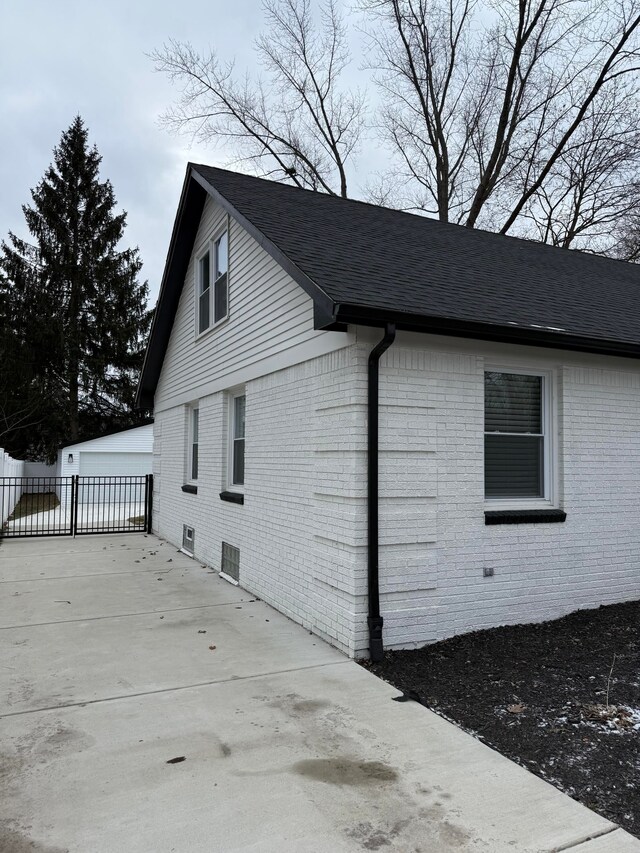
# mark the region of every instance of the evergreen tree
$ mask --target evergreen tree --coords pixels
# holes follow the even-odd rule
[[[78,115],[54,151],[54,159],[38,186],[31,191],[32,205],[22,206],[33,244],[10,233],[0,252],[0,317],[3,345],[12,351],[0,369],[0,398],[11,379],[11,367],[18,361],[23,372],[17,407],[38,398],[41,421],[27,430],[18,424],[10,433],[7,449],[32,458],[52,458],[59,446],[113,426],[135,424],[141,417],[131,409],[151,316],[146,307],[148,284],[137,280],[142,265],[137,249],[119,249],[126,223],[126,212],[114,212],[116,201],[110,181],[99,181],[100,156],[95,146],[89,148],[87,129]]]

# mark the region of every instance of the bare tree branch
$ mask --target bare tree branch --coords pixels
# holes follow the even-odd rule
[[[363,131],[365,100],[364,94],[347,88],[343,82],[344,72],[350,61],[344,24],[332,0],[320,7],[318,21],[314,20],[311,0],[263,0],[267,31],[257,39],[255,47],[266,76],[238,80],[233,63],[223,63],[213,51],[203,57],[189,44],[172,41],[151,55],[157,68],[181,86],[179,101],[163,117],[165,124],[176,131],[189,133],[200,142],[217,144],[227,142],[233,145],[240,162],[248,162],[261,173],[305,187],[346,197],[348,193],[348,167],[358,149]]]
[[[381,128],[396,160],[385,180],[396,188],[389,194],[378,181],[377,196],[396,197],[399,207],[423,210],[444,220],[529,236],[567,247],[574,245],[596,251],[615,251],[621,240],[619,222],[630,216],[638,197],[640,145],[632,120],[640,104],[640,0],[618,0],[604,6],[592,0],[498,0],[490,5],[479,0],[361,0],[377,82],[383,103]]]

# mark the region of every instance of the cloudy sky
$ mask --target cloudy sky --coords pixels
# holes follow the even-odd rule
[[[156,298],[187,160],[226,165],[230,152],[190,147],[185,139],[172,136],[158,124],[158,115],[170,104],[176,92],[164,76],[155,72],[147,54],[170,38],[191,41],[198,49],[213,45],[223,58],[236,57],[240,67],[253,65],[251,43],[261,28],[260,0],[207,0],[3,0],[0,34],[0,112],[2,128],[0,142],[0,239],[11,229],[26,237],[21,205],[30,200],[29,190],[39,182],[61,135],[79,112],[89,129],[90,138],[103,156],[101,176],[112,180],[119,207],[128,211],[127,244],[139,245],[154,304]]]

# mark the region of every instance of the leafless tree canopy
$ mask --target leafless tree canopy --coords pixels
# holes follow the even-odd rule
[[[203,57],[190,44],[171,41],[152,55],[158,69],[165,72],[182,87],[179,101],[164,117],[167,124],[205,143],[230,142],[238,155],[236,162],[249,162],[263,175],[290,181],[296,185],[346,197],[348,193],[347,167],[358,146],[363,128],[364,95],[343,85],[343,73],[349,62],[345,26],[332,0],[325,3],[314,17],[311,0],[265,0],[263,7],[267,18],[267,28],[255,45],[265,73],[256,79],[235,76],[233,62],[224,62],[213,51]]]
[[[312,0],[265,0],[266,29],[255,45],[264,71],[260,78],[237,77],[232,63],[224,63],[214,52],[202,57],[189,45],[172,41],[154,55],[156,66],[182,86],[179,101],[164,119],[168,124],[205,142],[230,144],[236,163],[249,162],[258,173],[319,191],[347,196],[354,157],[365,132],[390,146],[389,169],[380,176],[357,172],[371,200],[473,227],[513,233],[565,247],[575,247],[632,258],[639,257],[640,133],[637,120],[640,104],[640,0],[360,0],[359,21],[367,39],[366,60],[378,90],[378,102],[366,117],[365,96],[349,86],[345,73],[349,62],[347,32],[333,0],[315,9]]]
[[[638,203],[638,171],[640,164],[640,135],[637,130],[640,3],[636,0],[603,3],[590,0],[500,0],[482,4],[477,0],[363,0],[366,27],[375,54],[374,67],[384,100],[380,127],[398,160],[377,192],[402,207],[423,211],[447,221],[525,235],[566,247],[572,245],[613,253],[621,248],[619,225]]]

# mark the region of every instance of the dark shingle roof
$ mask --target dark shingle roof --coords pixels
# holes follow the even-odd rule
[[[341,323],[359,323],[380,326],[393,321],[401,328],[640,357],[640,266],[465,227],[301,189],[208,166],[189,164],[174,228],[138,393],[138,405],[151,406],[206,196],[211,194],[245,227],[315,300],[317,327],[326,329]]]
[[[388,311],[504,326],[514,324],[567,334],[640,345],[640,267],[631,264],[453,224],[300,189],[215,168],[197,165],[193,168],[223,196],[335,302]]]

